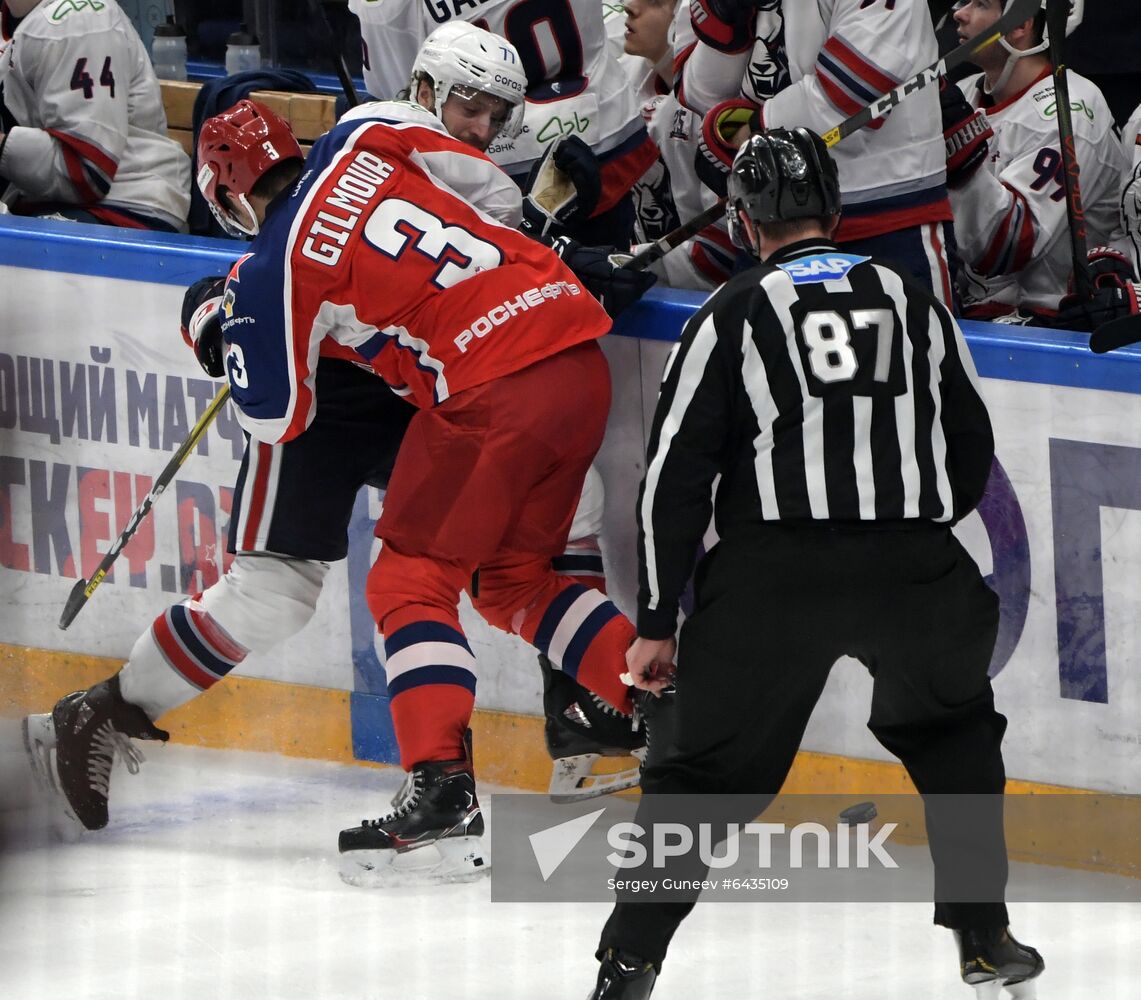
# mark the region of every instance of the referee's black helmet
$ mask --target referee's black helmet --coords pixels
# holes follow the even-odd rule
[[[728,180],[728,215],[730,234],[737,246],[750,247],[751,240],[742,239],[740,214],[744,214],[755,227],[762,224],[810,218],[825,219],[841,211],[841,199],[837,167],[822,139],[808,129],[800,127],[794,129],[774,128],[750,136],[737,153]]]

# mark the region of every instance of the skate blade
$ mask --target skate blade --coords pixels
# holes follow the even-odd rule
[[[75,842],[85,832],[85,828],[73,810],[59,783],[55,764],[56,740],[53,720],[50,714],[27,715],[21,722],[23,742],[39,797],[47,808],[52,831],[64,842]]]
[[[491,867],[484,854],[480,837],[455,837],[442,840],[405,852],[389,850],[351,851],[340,855],[340,879],[347,884],[364,888],[386,888],[435,884],[465,883],[479,880],[489,875]]]
[[[551,801],[560,805],[591,799],[637,787],[640,781],[641,767],[646,751],[645,747],[632,750],[629,755],[637,760],[637,765],[624,770],[607,773],[595,773],[592,768],[603,754],[589,753],[561,758],[555,761],[548,792]]]
[[[1005,984],[998,980],[993,980],[987,982],[974,985],[976,1000],[1003,1000],[1003,989],[1007,990],[1008,996],[1014,1000],[1037,1000],[1036,980],[1027,980],[1017,983],[1011,983]]]

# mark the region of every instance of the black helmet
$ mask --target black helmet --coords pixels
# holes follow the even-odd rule
[[[728,180],[728,215],[730,235],[736,245],[752,249],[740,229],[739,211],[749,218],[754,225],[805,218],[826,218],[840,211],[841,201],[837,167],[822,139],[805,128],[785,129],[776,127],[751,136],[737,153]]]

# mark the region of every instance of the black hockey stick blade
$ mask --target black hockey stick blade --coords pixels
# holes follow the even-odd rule
[[[88,588],[88,581],[81,578],[76,583],[70,592],[59,620],[58,627],[62,630],[66,630],[87,601],[90,595]],[[92,593],[94,588],[90,588]]]
[[[963,43],[932,64],[877,99],[822,135],[827,147],[832,148],[844,138],[890,111],[904,99],[938,80],[951,69],[967,61],[979,51],[996,42],[1005,34],[1032,17],[1039,8],[1039,0],[1015,0],[989,31]],[[631,260],[627,266],[637,269],[645,268],[721,217],[725,211],[723,199],[682,225],[651,243]]]
[[[1093,353],[1102,354],[1141,341],[1141,315],[1136,314],[1118,318],[1101,325],[1090,335],[1090,349]]]

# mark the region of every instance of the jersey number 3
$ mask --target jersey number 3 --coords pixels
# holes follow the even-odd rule
[[[499,247],[478,237],[463,227],[444,223],[439,217],[404,199],[391,198],[382,201],[368,219],[364,232],[365,239],[380,252],[396,261],[409,252],[417,253],[438,265],[429,280],[440,289],[448,288],[481,271],[497,267],[502,263],[502,252]]]

